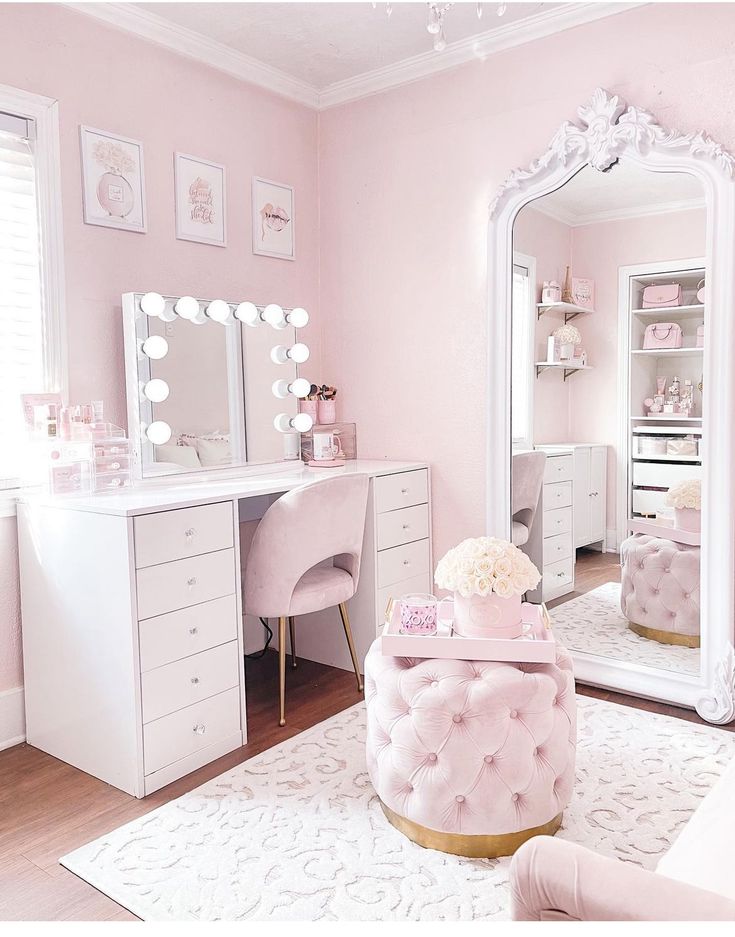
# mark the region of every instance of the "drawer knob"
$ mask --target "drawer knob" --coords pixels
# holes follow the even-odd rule
[[[400,492],[404,495],[408,494],[409,489],[407,488],[402,488]]]
[[[189,528],[184,531],[187,541],[191,541],[195,535],[197,531],[193,528]]]
[[[402,527],[403,530],[408,530],[410,529],[410,525],[408,524],[403,524]]]
[[[190,588],[196,585],[197,583],[197,578],[195,577],[191,577],[187,579],[187,584]]]
[[[206,731],[206,726],[203,724],[195,724],[193,727],[193,732],[198,735],[203,735]]]
[[[200,678],[194,675],[191,679],[191,683],[197,686],[200,682]]]
[[[403,561],[403,565],[405,566],[409,566],[410,565],[410,561],[406,559],[406,560]]]
[[[193,626],[193,627],[189,629],[189,634],[193,636],[197,634],[198,634],[198,628],[197,626]]]

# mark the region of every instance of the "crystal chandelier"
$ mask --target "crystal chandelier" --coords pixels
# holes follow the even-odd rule
[[[435,51],[440,52],[446,48],[447,44],[444,28],[444,22],[447,12],[455,5],[453,2],[443,3],[429,2],[425,4],[428,9],[427,32],[433,37],[433,47]],[[500,18],[506,13],[507,3],[498,3],[496,7],[496,13]],[[483,3],[477,2],[476,7],[477,18],[482,20],[483,12]],[[386,14],[390,19],[393,9],[392,2],[386,2],[385,7]],[[372,2],[373,9],[377,8],[377,2]]]

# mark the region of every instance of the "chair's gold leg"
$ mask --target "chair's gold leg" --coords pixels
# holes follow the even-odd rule
[[[346,604],[340,602],[339,609],[355,672],[359,691],[363,692],[363,683],[360,673],[358,661],[354,645]]]
[[[279,690],[280,712],[279,726],[284,726],[286,722],[285,717],[285,681],[286,647],[286,617],[279,617]]]
[[[289,616],[290,642],[292,664],[292,668],[296,670],[297,664],[295,638],[295,620],[293,616]]]

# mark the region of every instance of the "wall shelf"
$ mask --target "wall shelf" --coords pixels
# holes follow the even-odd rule
[[[694,304],[692,305],[683,305],[675,307],[665,307],[633,309],[631,314],[644,318],[652,317],[659,318],[663,316],[682,319],[685,318],[703,318],[705,314],[705,304]]]
[[[701,464],[702,460],[700,456],[656,455],[634,455],[631,460],[638,462],[657,462],[686,463]]]
[[[702,356],[704,349],[701,347],[683,347],[679,348],[645,349],[635,349],[631,350],[631,355],[642,355],[652,357],[658,357],[662,358],[667,357],[691,357]]]
[[[563,312],[565,323],[579,315],[593,313],[594,310],[571,303],[561,302],[556,303],[536,303],[537,319],[547,312]]]
[[[575,364],[571,361],[565,362],[550,362],[536,362],[535,365],[537,379],[544,370],[549,369],[563,370],[563,379],[565,382],[570,375],[578,371],[585,370],[590,370],[593,368],[588,365]]]

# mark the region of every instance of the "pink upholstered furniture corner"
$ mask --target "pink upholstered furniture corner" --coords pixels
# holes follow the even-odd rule
[[[285,725],[285,668],[286,620],[290,626],[292,665],[296,666],[294,617],[338,606],[359,688],[363,688],[346,605],[357,590],[364,533],[369,482],[366,474],[352,474],[335,477],[288,491],[272,504],[258,525],[247,560],[244,583],[244,612],[261,618],[278,617],[279,624],[280,725]]]
[[[667,643],[699,647],[700,623],[700,548],[645,534],[635,534],[625,540],[621,546],[621,608],[632,629],[642,636]]]
[[[383,656],[377,640],[368,653],[365,669],[367,716],[367,766],[372,783],[391,822],[419,843],[463,855],[508,855],[535,827],[553,826],[570,800],[574,781],[576,741],[576,712],[572,669],[569,655],[561,649],[555,664],[528,664],[432,659],[417,659]],[[490,852],[485,851],[481,839],[492,839]],[[417,826],[429,833],[414,834]]]
[[[734,760],[696,811],[654,872],[644,870],[633,864],[600,855],[579,845],[548,837],[537,837],[524,844],[515,855],[511,867],[512,917],[520,921],[583,920],[588,921],[710,921],[735,921],[735,878],[732,873],[732,844],[735,840],[735,806],[732,795],[735,785],[735,764]]]

